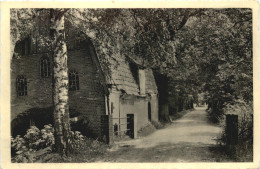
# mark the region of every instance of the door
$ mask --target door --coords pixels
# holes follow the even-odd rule
[[[148,102],[148,120],[151,121],[151,104],[152,103]]]
[[[128,135],[132,138],[134,138],[134,114],[127,114],[127,135]]]

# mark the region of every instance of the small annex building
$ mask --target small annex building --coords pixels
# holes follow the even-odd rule
[[[86,38],[85,40],[73,43],[68,43],[69,92],[69,100],[70,116],[75,122],[71,124],[73,129],[81,131],[85,135],[97,138],[104,138],[104,126],[110,129],[110,136],[127,135],[131,135],[134,139],[137,135],[137,131],[149,124],[152,121],[158,121],[158,93],[152,69],[144,67],[137,63],[133,59],[122,56],[114,57],[106,68],[100,63],[98,53],[95,49],[96,48],[90,38]],[[12,136],[24,134],[31,125],[35,125],[41,128],[46,124],[53,123],[52,112],[53,114],[52,99],[52,68],[53,64],[50,50],[46,47],[42,46],[40,42],[33,42],[29,36],[22,41],[17,42],[15,49],[15,53],[11,61],[11,126]],[[109,126],[104,125],[101,117],[105,115],[109,118]]]
[[[128,122],[129,118],[134,117],[134,127],[135,129],[132,137],[137,137],[137,131],[146,126],[152,121],[158,121],[158,95],[157,88],[152,70],[148,68],[145,68],[129,57],[120,56],[112,60],[110,71],[110,74],[107,79],[107,83],[109,87],[109,112],[112,116],[114,128],[114,132],[120,132],[115,134],[118,135],[129,132],[126,124],[130,123]]]

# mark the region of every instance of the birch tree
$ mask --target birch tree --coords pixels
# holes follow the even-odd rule
[[[50,31],[52,40],[53,52],[53,91],[54,119],[55,139],[55,143],[57,151],[62,154],[68,153],[68,148],[70,128],[69,117],[68,93],[68,80],[67,51],[67,47],[65,42],[64,19],[64,14],[68,9],[50,9]]]

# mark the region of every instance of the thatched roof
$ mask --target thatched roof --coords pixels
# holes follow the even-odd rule
[[[98,44],[93,41],[92,40],[99,62],[99,64],[101,64],[102,71],[104,75],[107,87],[108,86],[112,86],[116,87],[117,90],[121,90],[127,93],[128,94],[139,95],[139,86],[138,82],[135,78],[134,72],[130,69],[130,64],[134,64],[137,67],[145,70],[146,83],[146,93],[149,94],[157,94],[157,88],[154,77],[152,69],[148,68],[146,68],[141,64],[137,61],[133,59],[130,57],[125,57],[124,55],[120,55],[114,54],[111,56],[106,56],[108,64],[105,64],[102,62],[100,57],[103,56],[102,50]]]

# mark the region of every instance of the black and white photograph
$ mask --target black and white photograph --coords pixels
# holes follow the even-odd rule
[[[253,82],[253,8],[247,8],[92,8],[40,8],[10,8],[10,107],[10,126],[9,141],[11,163],[199,163],[254,162],[254,121],[255,120]]]

